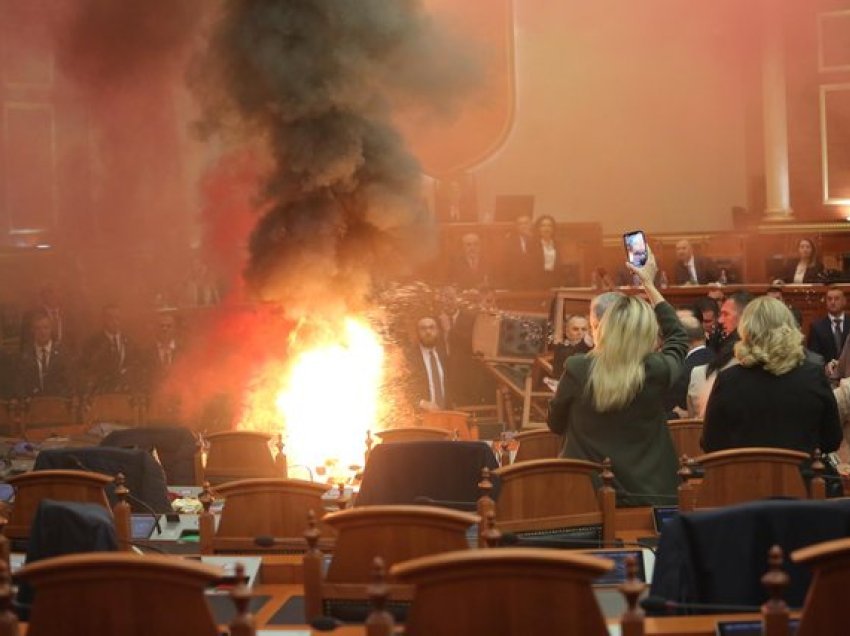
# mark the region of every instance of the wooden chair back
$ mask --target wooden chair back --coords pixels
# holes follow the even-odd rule
[[[809,458],[804,452],[776,448],[750,447],[725,450],[707,454],[695,459],[704,471],[703,477],[693,494],[692,504],[682,499],[680,489],[680,510],[718,507],[773,497],[808,498],[807,489],[800,471],[800,464]]]
[[[472,426],[470,414],[462,411],[454,411],[444,410],[440,411],[423,412],[421,418],[423,427],[442,429],[447,431],[452,435],[457,434],[457,439],[464,440],[478,440],[478,431],[477,427]]]
[[[598,492],[594,485],[593,478],[600,474],[600,465],[585,461],[568,459],[528,460],[493,471],[501,479],[501,488],[496,508],[496,519],[500,530],[517,533],[550,531],[597,525],[602,526],[602,541],[613,541],[616,503],[615,491],[611,485],[613,477],[608,470],[605,482]]]
[[[76,470],[39,470],[15,476],[6,480],[15,488],[15,498],[8,523],[5,527],[4,534],[11,539],[21,539],[29,536],[31,525],[39,503],[43,499],[101,504],[109,510],[109,505],[104,488],[113,482],[113,478],[99,473]]]
[[[476,515],[440,508],[425,506],[367,506],[331,513],[324,517],[323,522],[337,532],[335,551],[327,573],[323,574],[321,554],[307,552],[304,561],[305,602],[307,621],[323,614],[329,601],[367,601],[374,556],[379,556],[388,565],[415,558],[445,552],[468,549],[469,545],[467,534],[468,528],[479,521]],[[392,601],[409,601],[413,590],[404,586],[392,590],[390,597]]]
[[[103,422],[129,425],[133,426],[140,424],[141,419],[140,410],[140,401],[137,396],[127,393],[94,393],[86,399],[83,409],[83,420],[87,425],[91,425]]]
[[[218,636],[219,631],[204,595],[204,589],[222,577],[221,570],[204,564],[153,555],[142,556],[130,553],[90,553],[72,555],[42,560],[22,568],[16,575],[34,586],[35,596],[27,632],[28,636],[55,636],[59,634],[87,634],[101,636],[141,636],[152,634],[163,636]]]
[[[703,427],[703,421],[700,419],[674,419],[667,422],[670,435],[678,457],[685,455],[689,457],[696,457],[702,453],[702,449],[700,443],[702,437]]]
[[[251,431],[227,431],[208,435],[205,440],[209,443],[204,470],[204,479],[214,485],[232,481],[257,478],[286,478],[286,473],[276,462],[269,446],[272,436],[266,433]]]
[[[606,623],[592,589],[592,581],[613,567],[613,562],[584,554],[540,549],[510,548],[445,553],[397,564],[390,569],[391,576],[403,583],[414,585],[416,592],[405,627],[405,634],[412,636],[454,636],[458,634],[579,634],[591,636],[602,636],[608,634]]]
[[[847,590],[850,586],[850,537],[805,547],[792,553],[791,558],[794,562],[807,565],[811,570],[813,575],[804,604],[800,624],[796,634],[800,636],[827,636],[844,634],[847,611]]]
[[[323,510],[322,496],[330,487],[326,485],[291,479],[257,478],[224,483],[215,488],[215,494],[225,499],[217,529],[213,536],[207,536],[207,531],[202,524],[200,539],[202,554],[225,553],[303,552],[306,546],[303,539],[304,521],[311,509],[320,517]],[[257,537],[267,537],[275,539],[275,546],[265,548],[257,544]],[[333,532],[322,524],[322,536],[331,537]]]
[[[518,433],[513,437],[518,447],[512,463],[542,459],[553,459],[559,457],[564,444],[564,437],[547,430],[531,430]]]
[[[451,439],[452,433],[446,429],[440,428],[431,428],[423,426],[416,426],[412,427],[402,427],[386,429],[375,433],[382,443],[411,442],[409,441],[442,441]]]

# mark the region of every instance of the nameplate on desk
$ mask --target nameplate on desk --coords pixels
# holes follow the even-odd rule
[[[761,621],[719,621],[716,627],[716,636],[761,636],[763,626]],[[789,623],[789,636],[796,634],[799,624],[799,620],[791,620]]]
[[[652,506],[652,512],[653,524],[655,532],[660,534],[664,525],[679,514],[678,506]]]

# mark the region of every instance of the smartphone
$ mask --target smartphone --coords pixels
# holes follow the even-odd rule
[[[647,246],[645,235],[643,231],[638,230],[626,233],[623,236],[628,262],[637,267],[643,267],[648,259]]]

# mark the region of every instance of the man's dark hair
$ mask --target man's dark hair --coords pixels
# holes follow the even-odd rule
[[[693,308],[694,313],[698,319],[703,320],[703,314],[708,311],[714,312],[715,317],[717,317],[719,313],[719,308],[718,303],[714,299],[707,296],[699,297],[694,303]]]
[[[734,356],[734,346],[740,339],[736,328],[723,342],[715,357],[708,365],[706,371],[706,377],[710,377],[714,373],[720,370],[728,364]],[[735,304],[739,317],[745,308],[754,298],[752,294],[746,291],[740,291],[732,294],[727,298]]]
[[[739,317],[747,305],[754,299],[754,295],[747,291],[739,291],[728,296],[727,300],[731,300],[736,306]]]

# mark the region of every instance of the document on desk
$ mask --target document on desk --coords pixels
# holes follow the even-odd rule
[[[210,565],[221,567],[224,571],[224,575],[231,577],[235,575],[235,569],[237,561],[244,566],[245,574],[248,579],[247,584],[249,588],[253,588],[256,583],[262,561],[262,557],[257,557],[238,555],[240,556],[201,556],[201,562]],[[207,593],[218,594],[224,594],[229,593],[230,586],[219,586],[207,591]]]

